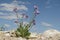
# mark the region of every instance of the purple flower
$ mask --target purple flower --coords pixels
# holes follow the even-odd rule
[[[35,20],[32,21],[33,25],[37,24],[35,22]]]
[[[37,5],[34,5],[34,9],[38,9]]]
[[[18,23],[18,21],[15,21],[15,23]]]
[[[36,25],[36,23],[33,23],[33,25]]]
[[[35,20],[31,21],[34,22],[35,22]]]
[[[13,11],[16,12],[17,12],[17,8],[14,8]]]
[[[34,11],[37,13],[35,14],[40,14],[39,10]]]
[[[37,5],[34,5],[34,14],[37,15],[41,13],[39,11]]]
[[[22,14],[23,18],[28,18],[28,16],[24,14]]]
[[[25,17],[28,18],[27,14]]]

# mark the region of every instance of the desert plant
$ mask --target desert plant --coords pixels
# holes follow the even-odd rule
[[[16,35],[17,37],[28,38],[30,36],[30,32],[29,31],[28,26],[22,26],[21,22],[20,25],[17,29],[16,31]]]
[[[32,18],[28,24],[26,25],[23,24],[23,21],[19,23],[19,25],[17,26],[19,26],[15,32],[16,36],[16,37],[20,37],[28,39],[31,33],[28,31],[33,27],[31,26],[35,25],[35,18],[39,13],[38,9],[36,5],[34,5],[34,12]],[[16,17],[18,18],[17,9],[16,7],[13,11],[16,13]],[[29,18],[28,17],[28,16],[24,14],[23,13],[23,17]],[[20,21],[17,20],[17,21],[14,22],[18,24],[18,22]],[[24,25],[24,26],[23,27],[23,25]]]

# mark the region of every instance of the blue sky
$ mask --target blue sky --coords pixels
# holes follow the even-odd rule
[[[40,13],[36,18],[36,25],[34,25],[30,31],[33,32],[38,32],[36,33],[44,32],[46,30],[51,29],[55,29],[60,31],[60,0],[16,0],[16,3],[14,3],[14,0],[0,0],[0,23],[1,27],[2,25],[6,26],[6,30],[9,30],[16,29],[16,24],[14,23],[15,19],[16,19],[15,14],[13,11],[13,8],[17,6],[19,10],[18,10],[18,14],[26,13],[26,14],[30,16],[28,17],[31,17],[34,10],[33,7],[35,4],[38,5]],[[29,20],[31,19],[27,19],[28,22],[28,20]],[[26,21],[26,19],[25,20],[23,21]],[[19,16],[21,16],[20,14]],[[21,9],[19,9],[19,8],[20,8]]]

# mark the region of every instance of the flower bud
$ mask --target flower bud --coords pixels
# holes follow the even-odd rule
[[[18,21],[15,21],[15,23],[18,23]]]
[[[27,18],[28,18],[27,14],[26,17]]]
[[[34,5],[34,9],[38,9],[37,5]]]
[[[13,11],[16,12],[17,12],[17,8],[14,8]]]
[[[36,25],[36,23],[33,23],[33,25]]]

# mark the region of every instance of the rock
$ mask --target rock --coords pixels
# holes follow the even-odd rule
[[[60,32],[56,30],[48,30],[43,33],[42,34],[32,33],[31,34],[29,38],[29,40],[60,40]],[[15,37],[15,33],[10,31],[11,32],[5,31],[0,31],[0,40],[27,40],[25,38],[19,37]],[[12,38],[11,36],[12,34]]]
[[[56,40],[60,39],[60,32],[56,30],[48,30],[44,32],[42,36],[44,36],[45,40]]]

